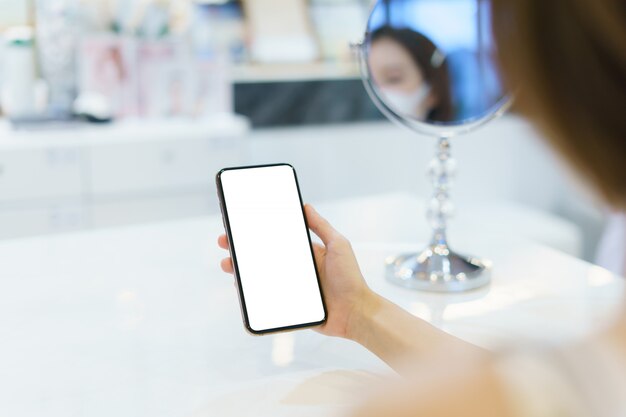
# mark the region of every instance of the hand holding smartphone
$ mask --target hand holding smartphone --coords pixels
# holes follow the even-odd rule
[[[287,164],[229,168],[223,169],[217,175],[216,179],[219,199],[235,275],[244,323],[248,331],[257,335],[315,326],[325,323],[327,315],[296,175],[294,168]]]

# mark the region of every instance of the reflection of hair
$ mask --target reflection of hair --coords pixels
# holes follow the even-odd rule
[[[519,86],[516,101],[522,111],[538,122],[547,134],[549,141],[590,179],[615,208],[626,209],[626,88],[626,49],[623,44],[626,37],[626,11],[624,0],[585,1],[581,0],[559,1],[531,0],[492,0],[493,26],[501,63],[509,87]]]
[[[419,68],[437,101],[436,105],[428,115],[427,119],[438,122],[445,122],[453,120],[452,100],[451,98],[449,72],[448,67],[443,55],[432,41],[425,36],[413,30],[404,28],[400,29],[393,28],[389,26],[384,26],[371,33],[371,43],[384,38],[390,39],[396,42],[406,49]]]

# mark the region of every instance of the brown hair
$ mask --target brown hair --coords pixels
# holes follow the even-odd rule
[[[426,82],[430,85],[433,93],[437,99],[437,103],[430,113],[428,114],[427,119],[438,122],[447,122],[453,120],[453,114],[448,65],[446,60],[439,61],[437,65],[432,64],[437,60],[433,58],[436,53],[439,53],[436,45],[428,38],[422,34],[411,29],[405,28],[396,29],[390,26],[382,26],[371,34],[370,38],[372,43],[380,39],[387,38],[396,42],[406,50],[417,65],[422,73]]]
[[[626,1],[620,0],[492,0],[493,29],[506,82],[516,93],[517,106],[543,129],[551,143],[573,163],[597,188],[613,207],[626,209],[626,43]]]

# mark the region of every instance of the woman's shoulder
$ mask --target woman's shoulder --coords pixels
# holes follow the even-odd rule
[[[610,343],[599,341],[580,343],[570,347],[546,349],[521,349],[502,353],[495,361],[495,370],[503,385],[507,398],[520,417],[533,417],[562,416],[566,417],[591,416],[603,417],[626,416],[626,358],[621,351]]]

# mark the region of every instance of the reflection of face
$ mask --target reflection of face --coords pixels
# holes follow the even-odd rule
[[[374,80],[379,87],[401,92],[409,93],[421,87],[424,81],[422,73],[414,60],[406,49],[394,40],[387,38],[382,38],[374,42],[370,49],[370,67]]]
[[[425,93],[426,85],[422,71],[406,49],[396,41],[388,38],[382,38],[377,40],[371,45],[369,53],[369,64],[373,79],[375,83],[381,91],[389,100],[392,107],[401,112],[423,120],[435,104],[431,93],[419,97],[420,93]]]

